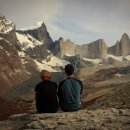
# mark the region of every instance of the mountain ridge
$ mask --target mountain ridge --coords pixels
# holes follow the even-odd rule
[[[62,71],[64,66],[70,62],[78,68],[80,67],[91,66],[97,64],[97,61],[95,64],[94,60],[101,59],[98,63],[101,64],[110,64],[121,63],[112,57],[105,58],[108,56],[108,50],[119,50],[119,54],[124,56],[125,55],[130,54],[129,51],[129,45],[130,43],[128,35],[126,34],[123,35],[120,41],[120,44],[118,48],[121,46],[121,49],[115,49],[116,47],[113,49],[107,48],[107,45],[103,39],[100,39],[96,41],[92,42],[88,44],[78,45],[73,42],[72,43],[69,39],[64,41],[63,37],[53,43],[52,38],[51,38],[44,22],[39,22],[37,27],[33,28],[29,30],[16,30],[15,25],[13,22],[7,20],[5,16],[1,15],[0,18],[0,51],[1,57],[0,55],[1,61],[1,72],[2,74],[6,67],[15,75],[15,70],[19,70],[20,71],[16,71],[25,74],[26,76],[25,80],[35,73],[37,74],[41,69],[46,69],[52,72],[57,71]],[[10,83],[10,81],[8,72],[7,70],[3,73],[6,73],[6,78],[1,78],[3,83],[7,82],[9,82],[5,80],[8,79]],[[129,61],[129,58],[124,57],[124,61],[122,60],[121,62],[125,62]],[[114,51],[109,51],[111,52],[115,55]],[[125,49],[127,49],[126,53]]]

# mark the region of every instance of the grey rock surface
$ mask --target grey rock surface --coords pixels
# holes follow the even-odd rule
[[[41,26],[38,27],[33,29],[23,30],[17,30],[18,33],[23,35],[27,36],[29,35],[33,37],[34,39],[31,39],[30,37],[29,40],[34,43],[34,40],[35,39],[39,41],[43,44],[38,45],[34,45],[36,46],[32,48],[31,47],[24,50],[26,51],[23,51],[31,57],[31,58],[36,59],[39,61],[44,60],[42,59],[46,59],[46,58],[50,53],[46,50],[51,50],[53,48],[54,44],[54,43],[51,38],[44,23],[42,23]]]
[[[110,47],[108,47],[108,53],[111,54],[118,56],[126,56],[130,54],[130,41],[129,36],[125,33],[124,33],[120,41],[121,42],[117,41],[117,42],[114,46]]]
[[[14,23],[7,20],[4,16],[0,16],[0,49],[0,95],[4,94],[6,90],[12,87],[13,86],[18,84],[18,82],[20,83],[29,77],[25,70],[23,66],[22,65],[21,60],[18,54],[18,51],[16,46],[17,42],[17,40],[15,32],[15,27]]]
[[[50,49],[52,48],[54,43],[53,42],[50,36],[44,23],[44,22],[41,24],[42,25],[37,28],[32,29],[28,30],[23,30],[25,31],[19,30],[17,32],[25,34],[28,34],[32,36],[36,39],[44,44],[44,46]]]
[[[27,129],[31,130],[35,129],[40,130],[49,130],[47,129],[54,130],[52,129],[59,130],[103,130],[113,130],[117,129],[124,130],[129,130],[130,128],[130,110],[128,109],[116,109],[113,108],[109,109],[105,109],[107,110],[99,109],[93,111],[89,110],[82,110],[75,112],[57,113],[51,114],[52,113],[44,114],[23,114],[15,115],[11,116],[8,120],[0,122],[0,129],[5,130],[12,130],[16,129],[18,130],[22,129],[27,130]]]
[[[105,41],[102,39],[100,39],[89,44],[77,45],[72,42],[69,40],[63,41],[65,40],[61,39],[59,41],[59,45],[57,50],[59,50],[58,55],[61,59],[62,58],[66,55],[71,56],[80,55],[80,57],[89,58],[93,58],[91,59],[98,58],[104,58],[107,54],[107,47]]]

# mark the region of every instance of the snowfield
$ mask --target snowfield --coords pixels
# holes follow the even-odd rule
[[[123,61],[123,56],[116,56],[109,54],[107,54],[107,57],[106,55],[105,59],[112,58],[119,61]]]
[[[130,55],[126,56],[116,56],[109,54],[105,57],[106,62],[109,58],[111,58],[118,61],[123,62],[123,58],[124,58],[129,61],[130,61]],[[86,58],[82,58],[83,60],[96,64],[100,64],[102,61],[102,59],[92,59]]]
[[[40,71],[43,69],[47,70],[51,72],[57,72],[57,70],[51,68],[54,67],[61,67],[62,66],[63,67],[68,64],[70,63],[70,62],[63,60],[60,59],[52,55],[51,55],[46,58],[50,60],[49,61],[47,60],[43,60],[42,63],[38,62],[35,60],[35,64],[36,63],[39,70]]]
[[[25,50],[31,47],[32,48],[36,47],[37,45],[41,45],[44,43],[40,42],[34,38],[30,35],[29,34],[25,35],[25,34],[16,33],[17,38],[21,45],[23,50]]]
[[[51,54],[47,57],[47,59],[46,60],[42,60],[42,62],[41,63],[36,60],[32,59],[36,64],[37,65],[37,69],[40,71],[43,70],[47,70],[51,72],[59,72],[56,70],[52,68],[54,67],[61,67],[62,66],[63,67],[68,64],[71,63],[65,60],[62,60],[56,57]],[[22,58],[26,57],[26,54],[22,51],[20,52],[19,50],[18,54],[21,58],[21,62],[23,65],[27,63],[29,63]]]

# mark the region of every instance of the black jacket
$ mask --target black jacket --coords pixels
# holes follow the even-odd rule
[[[51,81],[48,81],[46,80],[41,82],[35,87],[36,95],[36,107],[38,112],[41,113],[52,113],[57,112],[58,108],[57,92],[57,84],[55,82]]]

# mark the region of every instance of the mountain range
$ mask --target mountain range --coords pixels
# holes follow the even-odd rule
[[[78,45],[74,43],[69,39],[65,40],[61,36],[58,41],[53,41],[47,30],[46,25],[42,22],[37,22],[37,26],[32,27],[19,30],[16,30],[14,23],[6,19],[6,17],[0,14],[0,80],[1,84],[0,89],[0,95],[4,94],[9,88],[16,86],[31,78],[33,75],[37,75],[41,69],[46,69],[52,72],[61,72],[66,64],[71,63],[77,67],[77,68],[87,66],[91,66],[97,64],[109,64],[125,62],[125,63],[129,62],[130,58],[130,40],[128,34],[124,33],[120,41],[118,41],[115,45],[111,47],[107,47],[106,41],[102,39],[86,44]]]
[[[130,105],[130,58],[130,41],[129,36],[125,33],[122,35],[121,40],[111,47],[107,47],[107,44],[104,39],[99,39],[90,43],[86,44],[78,45],[73,42],[69,39],[65,40],[65,39],[61,37],[57,40],[53,41],[47,30],[46,25],[42,22],[37,22],[36,26],[31,27],[18,30],[17,31],[14,23],[6,19],[6,17],[0,14],[0,120],[9,119],[5,121],[0,121],[0,129],[14,129],[62,129],[71,129],[93,129],[98,130],[123,129],[125,130],[130,129],[130,109],[129,111]],[[65,113],[60,111],[54,114],[37,114],[35,104],[35,95],[34,88],[38,82],[40,82],[39,72],[43,69],[49,70],[52,74],[52,80],[56,81],[57,83],[64,78],[64,66],[69,63],[74,65],[76,69],[76,75],[83,83],[84,88],[81,97],[81,103],[82,101],[81,109],[77,112],[72,113],[72,112]],[[19,114],[17,115],[12,115],[14,114]],[[9,117],[11,115],[13,116]]]

